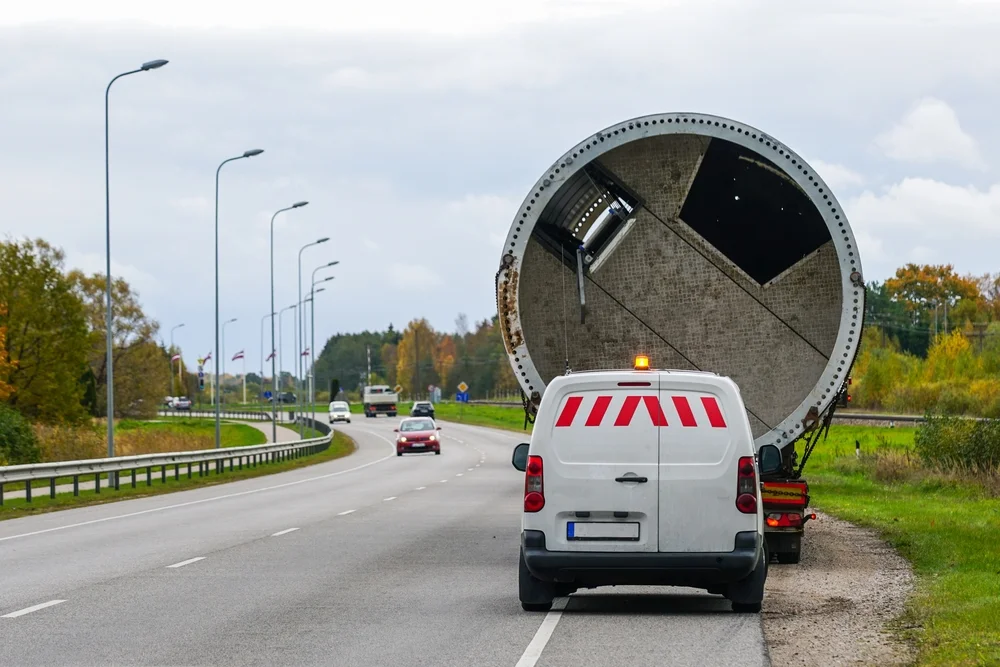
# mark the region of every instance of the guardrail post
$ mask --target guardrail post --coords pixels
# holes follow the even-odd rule
[[[98,474],[95,474],[95,493],[99,494],[100,492],[100,473],[96,473]]]
[[[79,476],[74,474],[73,479],[73,493],[75,497],[79,497]]]
[[[166,482],[166,466],[162,464],[161,469],[161,484],[165,484]]]
[[[179,468],[179,464],[175,464],[174,470],[175,476],[175,481],[177,481],[180,479]]]
[[[0,483],[0,506],[2,506],[4,502],[3,492],[3,488],[4,484]]]
[[[113,472],[109,474],[109,482],[113,474],[114,484],[114,488],[116,491],[120,490],[120,475],[118,471]]]
[[[147,486],[151,486],[151,467],[147,466],[146,469],[146,484]]]
[[[192,464],[188,462],[187,467],[187,478],[190,479],[192,478]]]
[[[27,480],[25,483],[25,496],[28,503],[32,502],[31,489],[31,480]]]
[[[52,477],[54,478],[50,478],[50,499],[55,499],[56,495],[56,478]]]
[[[136,469],[132,469],[130,472],[130,480],[131,486],[132,488],[136,488]]]

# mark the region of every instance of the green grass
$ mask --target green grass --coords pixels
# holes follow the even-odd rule
[[[161,431],[179,435],[203,436],[208,435],[214,437],[214,420],[206,418],[171,418],[167,421],[120,420],[116,425],[116,431],[127,431],[140,430],[156,432]],[[220,429],[221,447],[232,447],[265,444],[267,440],[265,434],[253,427],[245,424],[226,422],[222,422]]]
[[[917,579],[917,590],[896,630],[918,647],[918,665],[967,665],[1000,664],[1000,541],[1000,499],[988,496],[980,486],[948,476],[910,468],[899,474],[901,481],[889,482],[876,479],[894,474],[892,466],[879,467],[878,457],[887,462],[904,461],[913,443],[914,428],[882,429],[871,427],[834,426],[827,442],[819,444],[806,472],[815,506],[855,524],[872,528],[912,563]],[[862,460],[857,460],[854,453],[855,440],[861,442]]]
[[[48,488],[36,487],[36,494],[31,504],[20,498],[7,498],[0,508],[0,520],[8,519],[82,506],[101,504],[128,499],[138,498],[224,483],[292,470],[340,458],[353,452],[356,444],[350,438],[339,432],[335,432],[333,441],[327,450],[313,455],[278,463],[264,464],[254,468],[233,469],[217,476],[213,467],[209,475],[198,478],[195,465],[192,479],[187,478],[186,466],[181,466],[181,480],[175,480],[173,469],[168,467],[166,482],[161,482],[160,470],[154,470],[151,486],[146,486],[145,475],[140,475],[137,486],[133,489],[127,476],[122,474],[119,492],[104,486],[99,494],[92,490],[80,490],[80,495],[75,497],[71,492],[58,494],[55,499],[49,499]],[[92,481],[94,477],[88,476],[80,481]]]

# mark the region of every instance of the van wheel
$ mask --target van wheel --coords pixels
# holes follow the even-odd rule
[[[523,610],[533,612],[546,612],[551,609],[555,593],[554,587],[551,583],[542,581],[534,577],[528,569],[524,560],[523,551],[521,549],[519,560],[519,596],[521,604]]]
[[[765,543],[755,568],[745,579],[731,584],[727,587],[726,596],[732,603],[733,611],[739,613],[759,613],[761,609],[768,567],[769,553]]]

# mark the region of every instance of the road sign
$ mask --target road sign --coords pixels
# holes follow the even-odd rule
[[[263,395],[265,399],[269,399],[272,397],[272,393],[270,390],[266,390]]]
[[[434,385],[432,384],[430,385],[428,385],[427,390],[429,392],[433,392],[434,388]]]
[[[403,388],[401,385],[397,384],[394,388],[394,392],[398,394],[398,393],[402,392]]]
[[[469,394],[466,392],[457,392],[456,395],[456,402],[463,403],[469,403]]]
[[[459,384],[457,388],[459,393],[463,393],[463,394],[468,392],[469,387],[464,381]]]

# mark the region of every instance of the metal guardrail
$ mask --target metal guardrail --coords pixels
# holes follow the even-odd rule
[[[306,419],[307,424],[324,435],[313,439],[218,449],[165,453],[0,467],[0,505],[4,503],[3,495],[4,485],[23,482],[25,486],[25,501],[32,502],[32,483],[41,480],[48,480],[49,498],[56,498],[56,483],[58,479],[72,478],[74,496],[78,496],[80,477],[94,475],[94,492],[101,493],[101,474],[108,474],[108,484],[116,490],[120,488],[122,472],[129,472],[131,487],[136,488],[138,471],[145,470],[147,487],[152,485],[152,470],[159,468],[161,483],[166,483],[168,468],[172,466],[175,481],[181,478],[181,466],[186,466],[186,475],[190,480],[196,467],[199,478],[209,475],[214,465],[216,475],[224,473],[228,461],[230,471],[290,460],[324,451],[330,447],[332,435],[328,425]]]
[[[227,410],[220,413],[222,418],[233,419],[239,419],[251,421],[271,421],[271,412],[260,410],[239,410],[231,411]],[[159,410],[157,414],[164,417],[215,418],[215,414],[214,410]],[[278,419],[281,420],[282,411],[278,410]]]

